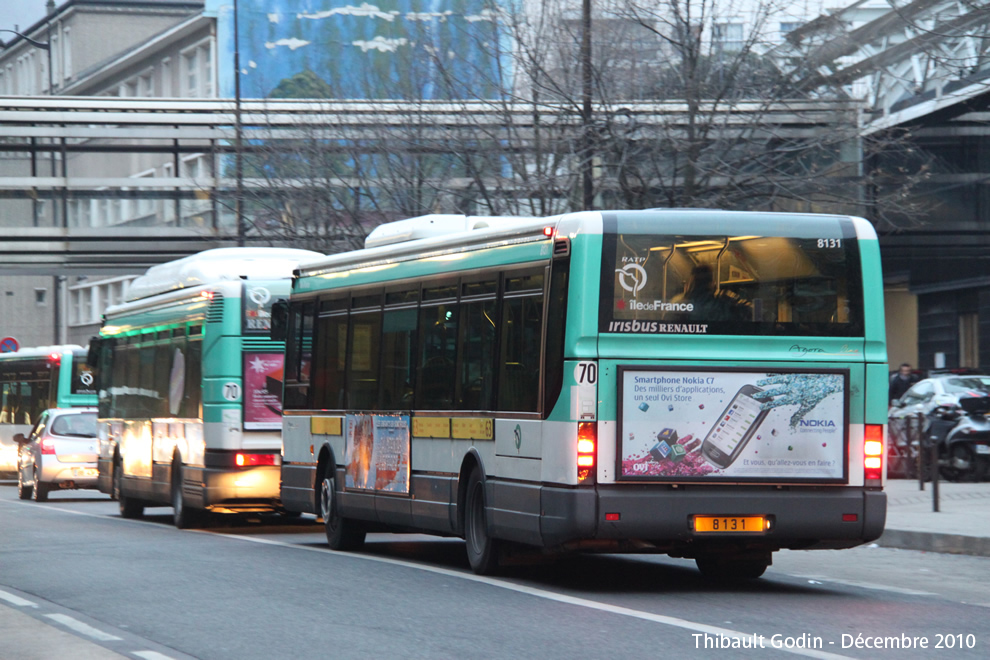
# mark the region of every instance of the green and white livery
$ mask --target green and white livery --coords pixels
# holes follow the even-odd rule
[[[299,262],[323,256],[311,251],[268,248],[227,248],[208,251],[154,267],[131,284],[128,301],[108,308],[99,338],[94,338],[91,353],[98,367],[98,399],[100,422],[99,488],[117,498],[124,517],[140,516],[146,506],[173,506],[176,526],[187,527],[202,523],[204,512],[231,513],[280,510],[279,495],[281,376],[284,344],[270,340],[271,308],[275,301],[288,295],[291,274]]]
[[[370,235],[365,249],[305,264],[294,279],[287,315],[282,480],[282,501],[287,510],[322,514],[332,548],[357,547],[372,530],[414,530],[464,537],[473,570],[494,571],[504,550],[652,552],[695,558],[703,572],[727,578],[762,575],[776,549],[846,548],[874,539],[882,533],[887,503],[883,492],[887,373],[879,246],[868,221],[842,216],[687,210],[579,212],[544,219],[428,216],[383,226]]]

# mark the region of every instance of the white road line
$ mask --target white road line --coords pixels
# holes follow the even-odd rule
[[[790,574],[793,578],[812,580],[827,584],[832,583],[861,588],[895,593],[903,595],[922,596],[939,596],[936,593],[864,582],[826,577],[828,576]]]
[[[171,657],[154,651],[138,651],[136,652],[132,652],[131,654],[143,660],[173,660]]]
[[[212,532],[204,530],[199,532],[243,541],[342,556],[404,567],[480,583],[556,602],[644,620],[709,635],[742,640],[754,640],[754,634],[709,625],[669,616],[657,614],[566,595],[488,577],[390,558],[363,554],[335,552],[328,549],[296,545],[280,541]],[[813,649],[781,648],[775,650],[823,660],[847,659],[850,657]],[[701,642],[700,648],[704,648],[704,639],[694,639]],[[769,642],[769,636],[764,636],[764,641]]]
[[[27,607],[38,608],[37,604],[31,601],[22,598],[13,594],[0,590],[0,600],[3,600],[15,606],[22,607]]]
[[[82,622],[70,616],[62,614],[46,614],[44,616],[82,635],[98,641],[118,641],[123,639],[119,637],[100,630]]]

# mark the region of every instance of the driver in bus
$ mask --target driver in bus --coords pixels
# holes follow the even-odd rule
[[[724,291],[717,291],[714,272],[711,266],[706,264],[698,264],[694,268],[682,294],[675,297],[671,302],[679,304],[689,303],[693,305],[693,312],[677,312],[684,315],[686,319],[712,321],[727,321],[740,319],[741,313],[741,305]]]

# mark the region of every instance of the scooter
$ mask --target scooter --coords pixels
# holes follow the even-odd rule
[[[943,411],[937,416],[947,417],[947,425],[932,424],[932,433],[939,445],[939,470],[942,477],[950,481],[974,481],[987,478],[990,462],[990,397],[967,397],[959,399],[959,407],[952,410]],[[935,426],[949,427],[943,438],[938,438],[941,430]]]

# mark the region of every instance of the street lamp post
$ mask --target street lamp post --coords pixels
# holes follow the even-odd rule
[[[235,73],[234,80],[235,104],[235,175],[236,181],[235,208],[237,239],[238,246],[244,247],[246,230],[243,218],[243,168],[242,145],[243,136],[242,125],[239,50],[238,0],[233,0],[233,28],[234,48],[233,57]]]
[[[49,21],[48,26],[48,42],[40,42],[14,30],[4,29],[0,29],[0,32],[5,32],[14,34],[20,37],[30,45],[43,50],[47,52],[48,86],[48,95],[54,95],[53,78],[53,70],[52,65],[53,61],[51,43],[51,25]],[[50,155],[51,174],[52,178],[56,176],[56,166],[54,148],[53,148]],[[37,201],[35,201],[33,224],[38,227],[38,218]],[[53,225],[56,224],[55,205],[55,201],[52,197],[52,219]],[[34,157],[32,157],[32,176],[36,175],[33,170],[36,162]],[[2,44],[4,49],[10,44]]]
[[[40,42],[17,31],[6,29],[0,29],[0,31],[14,34],[18,36],[31,46],[44,50],[47,54],[48,96],[54,96],[53,58],[51,32],[51,20],[47,24],[48,42]],[[53,279],[53,304],[54,344],[64,343],[61,330],[62,321],[61,316],[62,287],[65,280],[64,276],[56,275]],[[57,173],[54,146],[50,154],[51,176],[55,177]],[[54,196],[51,200],[52,218],[53,225],[57,225],[57,216]],[[37,199],[35,200],[33,217],[34,225],[38,225]]]
[[[582,202],[583,210],[591,210],[594,205],[593,152],[594,146],[592,104],[592,86],[591,0],[582,0],[582,29],[580,49],[580,60],[582,83],[582,155],[581,162],[582,184]]]

